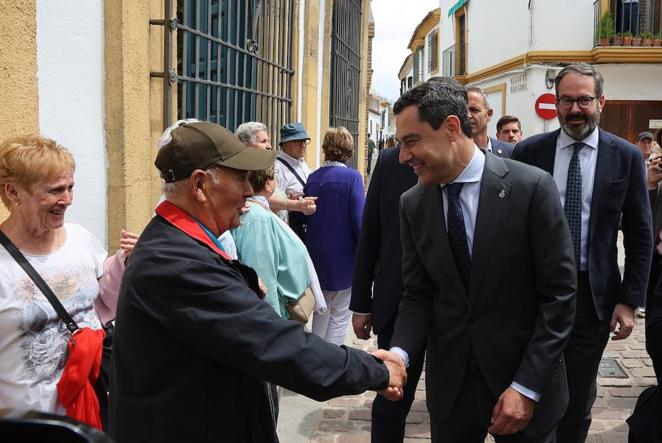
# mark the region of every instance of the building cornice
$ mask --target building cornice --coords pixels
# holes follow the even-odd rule
[[[413,53],[418,48],[424,46],[425,41],[425,37],[433,28],[439,24],[440,20],[440,8],[436,8],[428,13],[418,25],[415,29],[408,45],[408,47]]]
[[[591,50],[577,51],[530,51],[486,68],[464,75],[455,77],[456,80],[462,83],[473,83],[519,68],[538,63],[567,63],[582,62],[594,64],[609,63],[662,63],[662,47],[596,47]]]

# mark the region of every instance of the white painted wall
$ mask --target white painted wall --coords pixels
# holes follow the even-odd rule
[[[368,115],[368,120],[369,122],[368,127],[368,131],[372,140],[376,143],[378,142],[379,134],[381,127],[381,117],[379,113],[369,110]]]
[[[603,76],[605,81],[605,96],[607,100],[662,100],[662,63],[656,64],[605,64],[596,66]]]
[[[103,0],[37,0],[36,5],[38,77],[40,130],[43,135],[54,139],[71,151],[76,161],[74,204],[67,211],[69,221],[81,224],[93,233],[103,244],[107,246],[107,162],[104,131],[104,32]]]
[[[593,46],[594,19],[593,14],[593,2],[585,0],[533,0],[529,1],[515,0],[490,1],[486,0],[476,0],[467,2],[468,55],[467,68],[469,74],[504,61],[529,51],[568,50],[590,50]],[[440,22],[440,47],[442,52],[455,43],[454,16],[448,17],[448,11],[458,0],[440,0],[441,17]]]

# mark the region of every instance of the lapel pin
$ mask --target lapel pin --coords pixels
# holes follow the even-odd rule
[[[497,149],[497,153],[499,154],[503,154],[503,150],[501,149]]]
[[[498,196],[500,198],[505,198],[506,194],[506,193],[503,189],[499,191]]]

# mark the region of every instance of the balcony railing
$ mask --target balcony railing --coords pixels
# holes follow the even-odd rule
[[[611,28],[613,35],[607,43],[604,30],[601,34],[600,21],[606,18],[600,15],[600,0],[595,0],[594,5],[594,46],[601,46],[609,45],[618,46],[659,46],[662,38],[662,3],[658,0],[641,0],[637,1],[623,0],[612,0],[610,14],[613,21]]]
[[[455,45],[448,48],[442,52],[442,75],[445,76],[450,77],[455,75]]]

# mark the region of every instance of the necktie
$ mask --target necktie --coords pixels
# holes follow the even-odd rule
[[[569,163],[565,195],[564,210],[569,227],[574,248],[574,252],[577,268],[581,267],[580,266],[581,236],[581,219],[582,197],[582,185],[581,166],[579,160],[579,152],[585,144],[578,142],[572,145],[573,149],[573,153]]]
[[[459,197],[462,189],[463,183],[453,183],[446,185],[448,201],[447,220],[448,239],[457,269],[463,282],[465,289],[469,290],[469,283],[471,267],[471,261],[468,248],[468,243],[465,228],[464,219]]]

